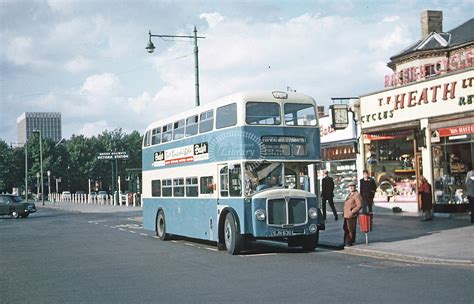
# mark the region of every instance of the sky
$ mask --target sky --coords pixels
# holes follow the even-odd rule
[[[328,106],[332,97],[358,96],[383,89],[383,78],[392,71],[386,66],[389,58],[420,39],[420,13],[425,10],[443,10],[443,31],[451,30],[474,16],[474,0],[402,0],[398,1],[370,0],[365,1],[295,0],[233,0],[186,1],[180,0],[44,0],[40,1],[0,0],[0,139],[9,143],[17,141],[16,119],[24,112],[62,112],[63,138],[81,134],[89,137],[119,128],[128,133],[137,129],[141,134],[151,122],[195,107],[193,42],[188,39],[168,39],[152,38],[156,49],[152,55],[145,51],[149,29],[153,34],[172,35],[193,35],[194,25],[203,39],[198,39],[201,105],[240,91],[263,90],[292,90],[312,96],[318,104]]]

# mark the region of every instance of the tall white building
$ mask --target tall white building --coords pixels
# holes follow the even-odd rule
[[[17,118],[17,125],[18,143],[26,143],[30,138],[34,130],[41,130],[42,137],[51,139],[56,142],[60,141],[62,137],[61,112],[25,112]]]

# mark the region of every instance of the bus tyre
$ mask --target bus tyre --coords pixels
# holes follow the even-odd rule
[[[224,237],[225,245],[227,250],[230,254],[235,255],[239,253],[240,252],[241,238],[239,231],[238,231],[236,222],[234,217],[232,213],[229,212],[226,216],[224,226]]]
[[[161,209],[158,213],[158,215],[156,221],[156,233],[159,239],[163,241],[167,240],[168,239],[168,235],[166,232],[166,223],[164,213]]]
[[[302,247],[304,251],[306,251],[311,252],[315,250],[318,244],[319,238],[319,231],[314,235],[312,235],[304,237],[302,243]]]

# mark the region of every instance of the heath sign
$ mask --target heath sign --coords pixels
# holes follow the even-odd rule
[[[474,68],[464,72],[414,84],[381,92],[366,96],[360,98],[361,119],[360,120],[362,128],[367,128],[402,122],[406,122],[418,119],[472,111],[474,98]]]

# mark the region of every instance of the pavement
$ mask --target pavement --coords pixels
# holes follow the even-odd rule
[[[470,223],[470,217],[468,213],[454,214],[438,214],[433,221],[422,222],[422,213],[394,213],[390,210],[381,208],[374,208],[373,229],[368,234],[368,246],[366,240],[365,234],[360,232],[360,228],[358,223],[355,246],[343,247],[343,224],[342,215],[339,211],[339,220],[335,221],[331,212],[327,214],[326,230],[320,232],[320,247],[335,250],[340,250],[344,253],[396,260],[425,263],[474,266],[474,247],[471,242],[474,237],[474,225]],[[44,207],[86,213],[97,213],[126,212],[142,210],[142,207],[101,205],[95,204],[83,204],[67,202],[46,202]],[[36,205],[41,208],[41,202]]]
[[[343,245],[343,226],[342,213],[339,213],[339,220],[335,221],[332,213],[327,213],[326,230],[320,232],[320,246],[335,249],[343,249],[345,253],[358,254],[368,256],[407,261],[438,264],[467,265],[474,266],[474,246],[472,246],[472,240],[474,236],[474,224],[470,224],[470,217],[468,213],[454,214],[435,214],[434,220],[422,222],[423,217],[422,213],[394,213],[390,210],[375,207],[372,231],[368,233],[368,246],[364,233],[360,232],[360,227],[358,222],[356,237],[356,245],[349,247]]]

